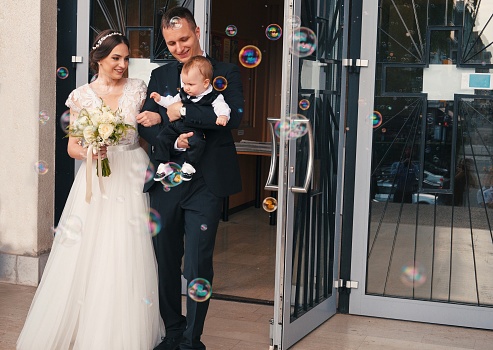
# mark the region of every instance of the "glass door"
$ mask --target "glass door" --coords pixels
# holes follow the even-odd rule
[[[360,216],[353,221],[352,279],[360,280],[360,288],[351,292],[350,313],[462,326],[493,329],[492,265],[493,242],[490,198],[492,159],[493,78],[492,45],[493,24],[492,3],[483,1],[381,0],[378,4],[364,3],[363,17],[362,54],[370,60],[370,66],[361,73],[360,108],[358,131],[358,155],[356,165],[355,201],[354,212],[369,213],[366,221]]]
[[[343,41],[343,2],[315,0],[288,1],[284,5],[285,17],[283,36],[283,62],[281,108],[280,119],[269,119],[274,140],[279,140],[278,153],[273,146],[273,160],[279,155],[278,184],[271,184],[276,169],[272,167],[266,190],[278,190],[276,265],[276,277],[274,307],[274,317],[272,321],[272,348],[287,349],[330,317],[336,312],[336,290],[333,282],[338,276],[338,249],[340,224],[339,217],[341,194],[340,190],[341,134],[341,118],[343,108],[345,72],[341,68],[342,55],[345,49]]]
[[[150,77],[150,72],[155,68],[174,60],[165,43],[160,28],[162,14],[172,7],[181,6],[188,8],[194,15],[197,25],[201,30],[200,44],[202,48],[208,48],[208,37],[207,18],[210,4],[209,0],[182,0],[178,1],[162,0],[135,0],[129,1],[117,0],[91,1],[90,12],[88,6],[89,1],[85,2],[87,9],[82,5],[89,15],[87,18],[83,17],[79,21],[81,28],[91,28],[77,31],[81,33],[88,33],[88,37],[81,41],[84,50],[88,50],[89,44],[100,31],[109,28],[117,30],[126,35],[129,40],[131,50],[128,71],[128,77],[141,79],[147,83]],[[87,81],[89,71],[85,70],[83,77]],[[85,27],[81,26],[86,20]]]
[[[77,51],[82,60],[77,71],[77,86],[81,86],[93,78],[88,66],[90,46],[93,40],[100,31],[111,28],[125,34],[129,40],[131,47],[128,71],[128,77],[142,79],[147,85],[152,70],[160,66],[175,60],[169,52],[161,32],[161,18],[164,12],[173,7],[180,6],[188,8],[194,15],[197,25],[201,30],[200,44],[202,48],[208,48],[208,21],[210,0],[181,0],[177,1],[163,0],[134,0],[130,1],[116,0],[97,1],[93,0],[78,1],[78,38]],[[187,294],[187,282],[182,275],[182,294]],[[81,163],[76,160],[76,171]]]

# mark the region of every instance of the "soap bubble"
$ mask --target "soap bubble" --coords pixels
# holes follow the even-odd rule
[[[40,160],[34,164],[35,171],[40,175],[44,175],[49,171],[48,166],[46,162],[42,160]]]
[[[275,198],[271,197],[267,197],[263,200],[262,205],[263,209],[267,212],[274,212],[277,208],[278,206],[277,201]]]
[[[265,33],[267,38],[270,40],[274,41],[280,39],[282,35],[282,28],[277,24],[269,24],[266,28]]]
[[[69,72],[67,68],[65,67],[59,67],[56,72],[58,78],[62,79],[66,79],[69,75]]]
[[[146,170],[145,175],[145,181],[146,183],[152,180],[153,180],[155,173],[155,168],[153,164],[151,163],[149,163]]]
[[[199,302],[203,302],[209,299],[212,294],[212,288],[210,283],[208,280],[201,278],[196,278],[189,283],[188,290],[188,294],[193,301]]]
[[[173,170],[171,174],[165,177],[161,182],[163,185],[169,187],[169,188],[177,186],[182,183],[181,168],[182,167],[178,164],[173,162],[168,163],[172,170]]]
[[[150,232],[152,236],[156,236],[161,230],[162,225],[161,222],[161,217],[158,211],[152,208],[149,209],[148,218],[148,224],[149,232]]]
[[[377,111],[374,111],[370,117],[372,123],[372,127],[375,128],[379,127],[382,123],[383,122],[383,118],[381,114]]]
[[[404,265],[401,270],[401,282],[409,287],[418,287],[423,285],[426,281],[425,269],[417,262],[412,264]]]
[[[290,36],[290,52],[295,55],[301,57],[305,57],[311,55],[315,50],[317,46],[317,39],[315,33],[310,29],[305,27],[301,27],[294,30]]]
[[[66,133],[68,133],[68,128],[70,124],[70,110],[66,110],[60,117],[60,126],[62,130]]]
[[[299,107],[301,110],[305,110],[309,109],[310,105],[310,103],[308,99],[301,99],[299,102]]]
[[[237,33],[237,27],[234,25],[227,25],[225,31],[226,35],[232,37],[236,35]]]
[[[290,16],[287,20],[287,25],[293,29],[299,28],[301,25],[301,21],[300,17],[295,15],[296,16]]]
[[[281,138],[281,134],[285,136],[285,138],[289,140],[299,138],[303,136],[307,133],[308,129],[308,122],[307,118],[299,114],[294,114],[296,115],[289,116],[277,122],[274,126],[274,131],[277,137]]]
[[[239,61],[242,65],[243,66],[247,68],[254,68],[258,66],[260,64],[262,57],[261,51],[255,46],[251,45],[247,45],[240,50],[239,55]]]
[[[213,80],[213,84],[214,89],[220,92],[220,91],[224,91],[227,87],[228,83],[226,78],[222,76],[218,76]]]
[[[182,19],[180,17],[176,16],[170,19],[170,26],[171,28],[176,30],[182,28]]]
[[[50,118],[50,117],[47,111],[43,110],[39,112],[39,114],[38,119],[39,117],[39,122],[41,125],[45,125],[48,121]]]

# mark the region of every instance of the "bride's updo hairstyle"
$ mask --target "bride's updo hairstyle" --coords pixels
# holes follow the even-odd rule
[[[118,45],[122,43],[130,47],[129,42],[127,38],[122,34],[116,31],[111,29],[107,29],[98,34],[94,42],[89,55],[90,67],[94,73],[98,73],[99,67],[98,62],[108,56],[114,48]]]

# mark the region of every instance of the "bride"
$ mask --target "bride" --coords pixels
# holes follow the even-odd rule
[[[86,181],[86,161],[83,162],[75,179],[57,228],[51,252],[42,278],[32,303],[23,329],[17,342],[17,350],[64,350],[68,349],[93,350],[148,350],[160,343],[164,328],[159,312],[157,269],[148,222],[149,205],[147,196],[142,191],[145,181],[148,159],[146,152],[139,146],[139,136],[135,130],[129,130],[118,146],[103,147],[100,156],[108,158],[111,169],[111,176],[102,178],[105,195],[101,194],[96,173],[96,160],[92,161],[92,181]],[[97,79],[76,89],[70,94],[66,103],[70,108],[72,122],[82,109],[100,107],[102,102],[113,110],[120,108],[127,123],[136,127],[136,117],[146,97],[146,85],[142,80],[122,78],[128,66],[129,44],[127,37],[112,30],[106,30],[99,34],[90,53],[91,68],[98,73]],[[86,150],[77,138],[69,137],[68,152],[72,158],[83,160],[86,156]],[[86,203],[86,185],[92,182],[92,196],[90,203]]]

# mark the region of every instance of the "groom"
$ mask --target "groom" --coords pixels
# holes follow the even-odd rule
[[[166,338],[154,349],[205,349],[205,345],[200,340],[208,307],[210,301],[196,302],[187,295],[187,312],[186,317],[182,315],[181,298],[181,272],[182,258],[184,254],[184,265],[183,274],[188,283],[197,278],[204,278],[212,284],[213,276],[213,251],[223,198],[241,190],[241,183],[239,167],[231,130],[239,127],[244,105],[240,72],[236,65],[216,61],[209,57],[214,69],[214,77],[221,76],[227,80],[227,87],[222,93],[231,110],[230,120],[226,126],[216,126],[216,116],[212,107],[196,104],[188,104],[184,106],[178,102],[166,108],[158,105],[148,96],[155,91],[162,95],[174,95],[181,85],[179,71],[181,64],[187,62],[193,55],[205,55],[200,46],[199,39],[201,34],[190,11],[182,7],[173,7],[162,16],[161,30],[169,51],[179,61],[167,64],[153,70],[149,82],[147,96],[142,113],[137,116],[140,135],[152,146],[156,145],[156,137],[160,130],[170,123],[181,118],[187,126],[204,129],[206,144],[204,154],[191,181],[184,182],[166,192],[161,183],[153,181],[147,183],[144,190],[150,194],[150,205],[160,213],[162,226],[160,233],[155,237],[154,242],[159,274],[159,294],[160,312],[166,326]],[[185,150],[189,148],[188,139],[193,133],[179,135],[171,161],[183,165]],[[151,153],[151,161],[157,169],[157,163]],[[160,120],[156,126],[156,120]]]

